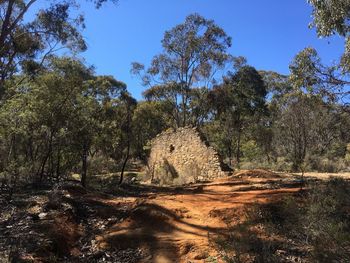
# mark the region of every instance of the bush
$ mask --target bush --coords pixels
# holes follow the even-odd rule
[[[309,156],[306,160],[306,162],[308,169],[313,171],[324,172],[335,173],[348,170],[349,164],[346,160],[346,159],[341,158],[337,159],[330,159],[322,157],[316,156]]]
[[[260,160],[263,155],[262,151],[254,140],[250,140],[242,144],[241,149],[241,150],[243,154],[243,159],[247,161],[249,161]]]
[[[261,169],[270,169],[271,167],[271,165],[266,162],[250,161],[245,161],[240,164],[240,169],[244,170]]]
[[[89,164],[88,169],[89,169],[88,173],[91,175],[95,175],[102,174],[117,172],[119,170],[118,167],[118,163],[115,161],[102,155],[98,154],[97,153],[94,157],[89,160]]]
[[[324,185],[317,185],[313,186],[308,200],[305,218],[305,228],[307,235],[307,239],[312,245],[313,249],[312,254],[315,260],[322,262],[350,262],[350,187],[349,182],[339,178],[333,178]]]
[[[249,224],[245,223],[239,225],[235,227],[229,228],[229,236],[225,238],[219,238],[215,240],[216,245],[219,250],[224,261],[231,263],[262,262],[268,262],[275,263],[280,262],[275,254],[276,248],[275,244],[271,241],[266,239],[260,238],[259,236]]]
[[[327,182],[318,182],[308,186],[310,190],[307,194],[288,197],[276,202],[264,204],[256,204],[246,210],[246,221],[234,227],[229,227],[229,237],[216,240],[217,246],[224,256],[226,262],[284,262],[286,256],[302,257],[309,262],[350,262],[350,182],[339,178],[333,178]],[[277,251],[285,251],[287,255],[279,255]]]
[[[271,169],[277,171],[286,171],[288,172],[292,170],[292,165],[293,165],[291,161],[290,161],[284,157],[277,157],[276,161],[275,162],[271,164]]]

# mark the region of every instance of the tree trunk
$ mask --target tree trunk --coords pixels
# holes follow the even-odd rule
[[[301,185],[300,190],[302,191],[303,190],[304,182],[304,177],[305,169],[304,164],[302,164],[300,165],[301,175]]]
[[[51,131],[49,142],[48,152],[47,152],[46,156],[45,156],[41,167],[40,174],[40,178],[39,183],[41,184],[43,179],[44,171],[46,163],[48,159],[49,158],[52,151],[53,132]]]
[[[183,118],[183,125],[181,126],[185,127],[187,122],[187,111],[186,102],[186,98],[184,94],[182,97],[182,98]]]
[[[238,129],[237,142],[236,157],[237,166],[239,167],[240,162],[240,158],[241,152],[240,152],[241,136],[241,128],[240,117],[238,120]]]
[[[240,136],[241,138],[240,133],[239,131],[237,142],[237,145],[236,158],[237,165],[239,166],[240,162]]]
[[[40,174],[39,182],[41,185],[43,178],[44,170],[47,160],[49,156],[48,153],[44,158],[44,159],[41,166],[39,176]]]
[[[58,146],[57,155],[56,171],[56,181],[59,182],[60,176],[60,167],[61,155],[60,146]]]
[[[126,165],[129,158],[130,148],[130,143],[128,143],[127,151],[125,159],[123,163],[123,164],[120,176],[119,185],[121,185],[123,181],[123,178]]]
[[[125,159],[123,163],[123,164],[120,176],[119,185],[121,185],[123,181],[125,167],[129,158],[131,145],[131,138],[132,134],[131,125],[131,117],[132,119],[131,112],[131,106],[128,101],[127,110],[127,123],[126,127],[127,143],[127,151]]]
[[[81,183],[83,187],[86,187],[87,170],[87,164],[88,152],[88,148],[86,144],[83,147],[82,160],[82,164],[81,179]]]
[[[232,167],[232,145],[231,147],[232,143],[230,141],[228,148],[229,162],[229,166]]]

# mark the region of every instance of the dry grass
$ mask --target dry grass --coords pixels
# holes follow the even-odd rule
[[[337,177],[342,178],[346,180],[349,180],[350,178],[350,172],[342,173],[327,173],[311,172],[307,172],[303,175],[307,178],[314,178],[322,180],[328,180],[332,178],[333,177]],[[278,173],[284,176],[297,177],[301,177],[301,173],[290,173],[280,172]]]

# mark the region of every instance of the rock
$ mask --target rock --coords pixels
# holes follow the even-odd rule
[[[46,218],[47,214],[48,213],[40,213],[38,216],[40,217],[38,218],[42,220]]]

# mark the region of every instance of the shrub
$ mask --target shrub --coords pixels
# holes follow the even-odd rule
[[[307,235],[307,241],[311,243],[313,248],[312,254],[315,260],[322,262],[350,262],[350,188],[349,182],[339,178],[333,178],[324,185],[320,185],[320,184],[313,186],[308,200],[305,218],[305,228]]]
[[[272,163],[271,168],[276,171],[291,171],[292,169],[292,162],[283,157],[278,157],[274,163]]]
[[[318,182],[308,186],[310,190],[307,194],[288,197],[276,202],[264,204],[256,204],[246,210],[244,222],[234,227],[229,227],[229,236],[216,241],[217,246],[224,256],[225,262],[284,262],[285,258],[276,252],[284,251],[297,257],[302,257],[312,262],[350,262],[350,182],[339,178],[333,178],[327,182]],[[297,246],[297,251],[289,249]],[[246,260],[251,257],[255,260]]]
[[[345,160],[347,159],[342,158],[331,160],[333,159],[322,158],[318,157],[319,158],[314,158],[314,161],[310,161],[310,165],[311,169],[320,172],[324,172],[335,173],[345,171],[348,169],[350,163]]]
[[[89,171],[88,171],[90,175],[104,174],[108,173],[117,172],[118,170],[118,164],[113,160],[102,155],[98,154],[97,153],[94,157],[89,160],[89,165],[88,167]]]
[[[275,254],[276,249],[275,245],[272,241],[265,239],[260,238],[258,234],[254,230],[248,223],[244,223],[234,227],[229,228],[229,233],[228,237],[224,238],[217,238],[215,241],[216,246],[220,251],[223,260],[229,263],[262,262],[268,262],[275,263],[280,262]]]
[[[252,161],[261,159],[261,156],[263,156],[263,154],[261,150],[257,144],[254,140],[250,140],[242,144],[241,149],[241,150],[243,154],[243,159],[247,161]]]

